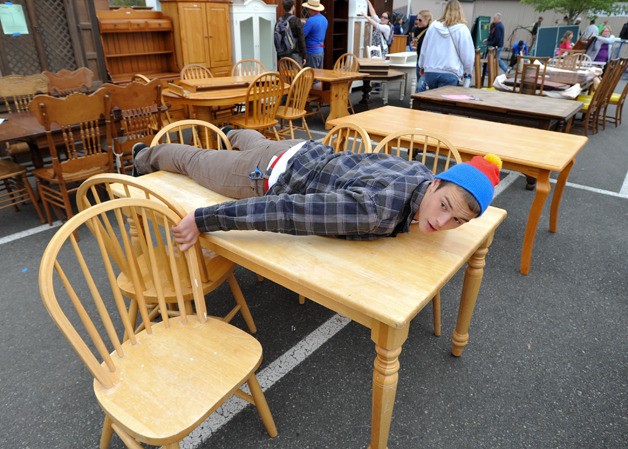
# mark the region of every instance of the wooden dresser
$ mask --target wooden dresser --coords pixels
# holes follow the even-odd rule
[[[98,20],[105,62],[110,79],[115,84],[125,84],[130,82],[133,75],[139,73],[151,78],[159,78],[165,80],[171,80],[178,79],[180,70],[176,61],[172,19],[157,11],[136,10],[129,8],[121,8],[113,11],[97,11]]]
[[[222,76],[229,75],[233,64],[230,20],[229,1],[183,0],[161,0],[162,12],[173,19],[177,62],[182,67],[188,64],[201,64],[209,68],[214,76]]]

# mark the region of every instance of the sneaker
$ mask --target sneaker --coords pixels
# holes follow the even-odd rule
[[[220,129],[228,138],[228,133],[234,129],[232,126],[227,125],[220,128]]]
[[[132,174],[133,177],[138,177],[142,175],[137,169],[135,164],[135,160],[137,156],[140,152],[149,146],[142,142],[138,142],[133,145],[132,150],[132,161],[133,165]]]

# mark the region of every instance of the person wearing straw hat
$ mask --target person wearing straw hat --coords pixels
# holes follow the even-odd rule
[[[324,10],[324,7],[319,0],[309,0],[301,5],[308,10],[308,18],[303,28],[303,32],[305,36],[306,50],[306,66],[314,68],[322,68],[324,59],[324,44],[328,23],[326,17],[320,12]]]
[[[266,139],[255,130],[225,130],[235,151],[206,150],[179,144],[164,144],[149,148],[139,143],[133,148],[135,170],[140,174],[163,170],[185,174],[201,185],[220,194],[237,198],[233,201],[196,209],[173,228],[175,240],[183,249],[194,244],[201,232],[237,230],[256,230],[301,235],[323,235],[355,240],[369,240],[409,232],[413,229],[426,233],[453,229],[480,215],[488,208],[499,180],[501,161],[496,155],[477,156],[468,162],[457,164],[436,176],[422,163],[387,154],[371,153],[334,152],[333,148],[314,141],[285,140],[277,141]]]

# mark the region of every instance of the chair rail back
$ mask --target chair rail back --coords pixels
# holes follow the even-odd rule
[[[354,153],[364,153],[372,151],[372,146],[370,138],[367,132],[361,127],[352,123],[343,123],[345,124],[340,124],[331,129],[322,141],[323,144],[333,147],[334,152],[350,151]]]

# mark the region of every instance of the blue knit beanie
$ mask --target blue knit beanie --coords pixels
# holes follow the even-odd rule
[[[493,154],[488,154],[484,157],[478,156],[474,157],[468,162],[457,164],[445,171],[435,176],[435,178],[451,182],[465,189],[478,201],[480,208],[480,215],[487,209],[493,198],[494,192],[494,188],[499,182],[499,172],[502,166],[502,162],[500,158]]]

